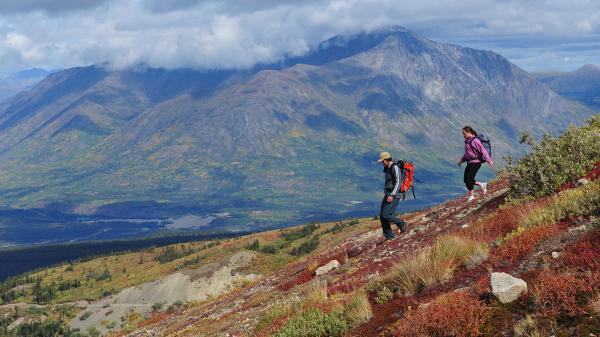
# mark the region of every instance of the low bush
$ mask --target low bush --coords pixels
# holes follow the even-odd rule
[[[268,328],[272,328],[273,324],[278,320],[284,317],[290,316],[293,312],[292,304],[286,303],[280,303],[271,307],[263,313],[254,328],[254,335],[258,335],[261,331],[262,332]]]
[[[79,320],[83,321],[88,319],[92,314],[92,312],[88,311],[84,311],[86,312],[83,312],[79,318]]]
[[[376,291],[374,300],[376,304],[381,304],[386,303],[393,299],[394,295],[392,290],[388,287],[384,286],[382,287]]]
[[[319,228],[319,225],[315,223],[310,223],[303,226],[299,229],[295,229],[281,232],[281,238],[287,241],[294,241],[299,239],[304,238],[309,236]]]
[[[415,337],[473,337],[480,336],[482,326],[485,322],[487,317],[485,306],[482,302],[476,299],[464,292],[456,292],[438,297],[434,302],[416,309],[408,309],[404,317],[397,321],[389,330],[391,336],[404,337],[408,336]]]
[[[328,314],[316,309],[309,309],[309,310],[299,315],[293,317],[285,323],[279,331],[272,337],[331,337],[342,336],[344,332],[348,330],[349,326],[343,311],[333,311],[332,313]]]
[[[154,259],[160,263],[164,264],[183,257],[191,255],[200,251],[202,249],[193,248],[189,245],[180,244],[180,249],[173,245],[165,247],[166,248],[161,249],[159,253]],[[143,259],[140,256],[140,261]]]
[[[270,254],[274,254],[278,253],[279,249],[273,245],[264,245],[260,250],[261,253]]]
[[[543,224],[554,223],[564,219],[579,216],[596,215],[600,215],[600,180],[596,180],[585,185],[575,189],[566,190],[555,195],[551,200],[547,207],[541,208],[534,211],[528,216],[523,219],[520,224],[521,227],[531,227]]]
[[[287,281],[282,283],[278,288],[278,289],[283,291],[287,291],[294,287],[295,286],[305,283],[311,280],[312,280],[315,275],[314,270],[313,270],[308,269],[301,272],[293,278]]]
[[[543,240],[558,235],[564,231],[566,226],[562,225],[552,224],[533,228],[523,228],[513,233],[496,249],[490,254],[489,262],[493,268],[501,268],[509,266],[521,260],[531,252],[535,245]]]
[[[290,255],[297,256],[308,254],[316,249],[319,245],[319,239],[316,235],[310,239],[310,240],[303,243],[298,246],[293,248],[290,253]]]
[[[538,276],[532,285],[532,289],[537,311],[545,317],[553,319],[564,317],[572,318],[587,313],[586,306],[590,301],[592,293],[600,286],[600,274],[578,273],[561,273],[551,270],[544,270]]]
[[[507,169],[511,172],[510,197],[514,199],[519,199],[525,197],[537,197],[554,193],[559,187],[568,182],[575,181],[586,174],[600,159],[600,113],[590,119],[585,127],[570,127],[558,139],[546,134],[537,145],[530,136],[523,134],[521,138],[521,143],[529,143],[532,147],[532,152],[519,160]]]
[[[579,271],[587,271],[600,272],[600,248],[600,230],[597,229],[588,234],[579,242],[567,248],[560,257],[560,263],[563,267],[568,268],[575,269]]]

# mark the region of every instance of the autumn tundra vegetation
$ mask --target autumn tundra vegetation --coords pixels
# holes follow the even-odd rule
[[[530,153],[518,159],[507,158],[508,164],[488,188],[490,192],[473,203],[466,203],[464,197],[421,211],[404,215],[411,224],[408,232],[388,241],[382,240],[377,219],[355,219],[330,223],[317,223],[234,238],[147,249],[70,263],[12,278],[1,285],[0,336],[98,335],[98,330],[75,331],[66,324],[76,317],[85,319],[85,309],[75,304],[77,300],[96,301],[133,286],[158,279],[179,271],[193,270],[209,263],[221,264],[224,258],[241,251],[252,254],[252,260],[235,271],[244,274],[259,274],[259,278],[236,283],[227,291],[202,301],[156,304],[151,311],[129,314],[118,322],[104,322],[103,333],[112,336],[362,336],[470,337],[483,336],[598,336],[600,326],[600,178],[600,114],[581,127],[571,127],[560,137],[545,136],[538,142],[526,134],[521,134],[521,143],[532,148]],[[504,273],[527,284],[511,301],[505,300],[492,283],[495,273]],[[20,306],[19,302],[38,303],[40,307]]]

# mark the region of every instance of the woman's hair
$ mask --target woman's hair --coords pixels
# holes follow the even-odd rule
[[[466,132],[468,132],[474,135],[475,136],[477,136],[477,132],[470,126],[464,126],[462,130]]]

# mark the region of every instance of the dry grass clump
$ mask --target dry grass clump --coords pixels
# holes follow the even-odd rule
[[[320,281],[320,280],[312,283],[309,288],[306,295],[306,302],[314,304],[323,303],[328,300],[328,292],[327,281]]]
[[[447,280],[458,266],[465,265],[472,267],[484,260],[487,255],[487,247],[479,242],[464,237],[447,235],[439,238],[433,246],[428,248],[417,254],[411,256],[401,263],[393,267],[391,271],[387,276],[385,282],[388,286],[399,289],[404,294],[414,294],[429,286],[439,284]]]
[[[370,320],[373,315],[371,305],[368,299],[368,295],[366,289],[360,289],[350,294],[348,298],[349,302],[344,311],[348,320],[353,326],[361,324]]]
[[[514,329],[514,333],[515,337],[543,337],[542,333],[540,332],[536,323],[529,314],[526,318],[520,321],[515,325]]]

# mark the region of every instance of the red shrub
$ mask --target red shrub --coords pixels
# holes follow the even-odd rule
[[[562,255],[560,260],[563,267],[574,268],[580,271],[591,271],[600,272],[600,248],[600,231],[596,230],[585,237],[579,242],[567,248],[567,249]]]
[[[346,282],[333,285],[328,287],[328,296],[338,293],[349,293],[359,288],[362,282],[355,280],[355,282]]]
[[[600,162],[597,162],[593,168],[589,171],[588,172],[585,177],[586,178],[589,180],[595,180],[599,178],[600,178]]]
[[[338,250],[338,252],[334,252],[329,255],[323,257],[319,257],[319,259],[317,262],[317,266],[322,266],[333,260],[337,260],[339,263],[343,265],[346,261],[346,252],[344,251],[339,252]]]
[[[360,255],[366,251],[370,248],[368,245],[360,246],[361,245],[357,245],[347,248],[346,253],[349,258],[352,258]]]
[[[467,229],[465,232],[467,236],[478,241],[489,242],[500,238],[516,229],[519,223],[524,216],[539,208],[543,207],[549,203],[549,198],[543,198],[521,205],[512,206],[496,210],[490,217],[483,219]]]
[[[480,298],[490,293],[491,291],[490,278],[490,274],[488,273],[475,282],[471,287],[471,290],[474,295]]]
[[[393,327],[389,329],[391,336],[404,337],[445,337],[449,336],[458,337],[475,337],[481,335],[480,329],[487,317],[486,309],[483,303],[464,292],[455,292],[438,298],[430,305],[413,310],[409,309],[406,313],[404,318],[400,319]]]
[[[301,272],[300,272],[297,276],[286,282],[285,282],[278,287],[279,290],[283,291],[287,291],[297,285],[302,284],[309,281],[313,278],[314,274],[314,272],[310,270],[305,270]]]
[[[546,317],[555,319],[563,315],[569,317],[575,317],[586,312],[585,307],[589,296],[600,283],[600,274],[570,273],[561,274],[555,271],[549,270],[543,270],[534,282],[532,286],[532,291],[538,312]]]
[[[491,217],[487,218],[467,229],[467,236],[475,240],[487,242],[492,241],[501,237],[510,232],[516,228],[520,219],[520,213],[516,211],[514,207],[500,210],[493,214]]]
[[[492,266],[495,269],[512,265],[512,264],[521,260],[529,253],[537,243],[559,234],[566,229],[566,224],[553,224],[551,225],[541,226],[529,229],[508,240],[497,249],[490,253]]]

